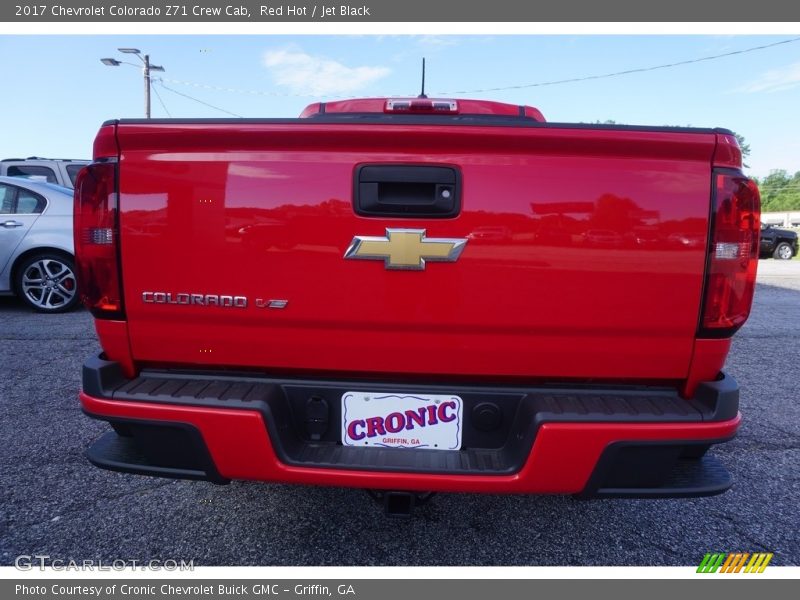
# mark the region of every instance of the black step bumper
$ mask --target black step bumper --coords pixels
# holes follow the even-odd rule
[[[603,448],[581,490],[570,490],[586,497],[661,497],[713,495],[727,490],[733,481],[728,473],[713,457],[704,456],[709,447],[730,437],[684,436],[673,439],[626,439],[626,431],[641,425],[669,425],[674,431],[700,431],[703,424],[738,422],[738,386],[729,375],[701,385],[693,400],[684,400],[671,388],[636,386],[542,386],[538,387],[395,384],[353,381],[327,381],[257,377],[250,374],[206,373],[149,370],[132,380],[124,379],[117,364],[94,356],[84,365],[83,392],[87,397],[113,401],[115,406],[141,405],[257,412],[262,417],[272,449],[281,465],[292,468],[348,473],[416,474],[420,481],[464,477],[483,481],[488,477],[509,481],[523,473],[544,425],[600,425],[621,433]],[[358,390],[458,394],[464,401],[463,449],[455,451],[344,447],[340,442],[341,398],[344,391]],[[103,414],[86,407],[88,414],[110,422],[116,430],[97,441],[88,451],[91,463],[107,469],[189,479],[205,479],[223,484],[229,477],[220,471],[202,430],[190,422],[162,421],[121,414]],[[487,405],[492,417],[485,419]]]

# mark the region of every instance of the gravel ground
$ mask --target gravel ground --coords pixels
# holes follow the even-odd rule
[[[199,565],[696,565],[707,551],[772,551],[775,565],[800,565],[800,501],[800,406],[797,401],[797,377],[800,372],[800,261],[782,262],[761,260],[755,307],[751,319],[735,339],[726,368],[742,386],[741,407],[745,419],[738,438],[714,450],[737,479],[732,491],[706,499],[577,501],[571,498],[479,495],[439,495],[409,520],[387,519],[362,491],[236,482],[226,486],[118,474],[95,469],[84,460],[84,448],[108,427],[81,415],[76,397],[83,358],[98,350],[90,316],[84,311],[47,317],[30,312],[14,299],[0,297],[0,457],[0,564],[12,564],[18,554],[46,554],[63,560],[106,559],[192,559]]]

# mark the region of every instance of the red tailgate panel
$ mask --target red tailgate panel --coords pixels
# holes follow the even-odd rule
[[[122,259],[133,360],[161,364],[255,367],[278,371],[295,370],[528,378],[681,379],[687,376],[700,302],[708,220],[713,134],[540,128],[264,124],[179,124],[145,125],[123,124],[119,126]],[[363,163],[455,165],[461,170],[463,190],[462,214],[450,219],[356,217],[352,207],[354,166]],[[382,236],[386,227],[426,229],[428,237],[466,238],[468,242],[457,263],[429,263],[425,271],[389,271],[379,261],[342,259],[354,235]],[[142,303],[143,292],[245,295],[247,309]],[[256,308],[255,299],[289,301],[285,309]]]

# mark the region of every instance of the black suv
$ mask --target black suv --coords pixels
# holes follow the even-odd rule
[[[760,254],[761,258],[771,256],[776,259],[788,260],[798,254],[798,236],[796,232],[784,229],[777,228],[770,225],[762,224],[761,229]]]

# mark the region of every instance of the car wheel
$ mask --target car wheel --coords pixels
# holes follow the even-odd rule
[[[16,289],[18,294],[26,304],[38,311],[48,313],[64,312],[73,309],[78,303],[77,285],[73,260],[67,256],[54,253],[43,253],[27,258],[17,270],[16,281]]]
[[[791,246],[785,242],[781,242],[776,248],[772,256],[776,259],[785,260],[790,260],[793,256],[793,250]]]

